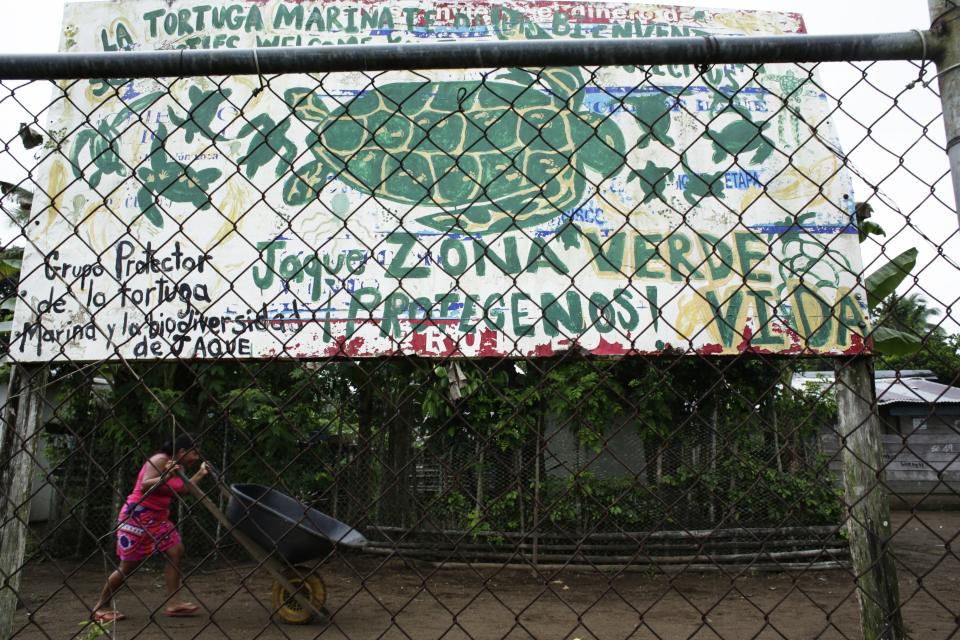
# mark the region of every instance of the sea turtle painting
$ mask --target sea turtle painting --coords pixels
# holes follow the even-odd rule
[[[513,228],[528,228],[551,220],[580,206],[591,189],[620,173],[625,165],[625,143],[621,131],[611,119],[583,109],[585,90],[580,70],[575,68],[551,68],[535,74],[514,68],[481,80],[387,83],[366,91],[331,111],[320,95],[307,88],[288,89],[283,96],[295,117],[313,128],[307,138],[307,162],[295,168],[284,183],[284,201],[291,206],[305,206],[316,198],[332,178],[379,200],[415,207],[419,223],[442,232],[495,232]]]
[[[713,143],[714,150],[713,163],[720,163],[730,156],[744,156],[754,152],[750,165],[758,165],[765,161],[776,148],[776,144],[763,134],[772,125],[770,120],[758,123],[753,121],[749,112],[744,109],[732,105],[725,109],[738,117],[719,130],[707,129],[706,135]]]

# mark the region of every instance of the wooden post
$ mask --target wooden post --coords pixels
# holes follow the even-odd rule
[[[883,461],[879,419],[876,408],[872,361],[864,356],[846,360],[837,360],[836,374],[838,409],[838,432],[842,449],[843,475],[851,560],[856,582],[864,640],[899,640],[905,637],[899,597],[899,589],[894,559],[888,548],[891,530],[888,497],[881,481]]]
[[[514,463],[514,472],[516,480],[516,487],[518,498],[520,532],[523,537],[520,539],[526,541],[525,535],[526,531],[523,476],[524,472],[523,458],[523,451],[527,443],[523,442],[520,446],[516,447],[516,453]]]
[[[475,446],[476,458],[475,469],[476,467],[475,498],[475,504],[478,515],[483,513],[484,461],[485,447],[481,447],[481,441],[478,439]]]
[[[7,481],[2,518],[0,522],[0,597],[0,638],[11,638],[19,596],[29,520],[31,479],[34,468],[37,449],[38,433],[43,414],[43,403],[49,372],[47,365],[18,365],[19,395],[11,442],[9,463],[7,469]]]
[[[542,525],[540,519],[541,468],[544,457],[545,443],[543,436],[545,416],[545,402],[541,395],[535,424],[536,432],[535,436],[536,444],[534,475],[534,487],[531,528],[533,533],[532,546],[532,562],[535,573],[539,571],[539,534]]]
[[[710,466],[711,476],[716,480],[717,462],[717,457],[718,453],[717,448],[717,436],[719,420],[719,400],[715,396],[713,403],[711,414],[710,461]],[[709,506],[709,525],[711,529],[717,527],[716,504],[716,493],[711,490]]]
[[[228,467],[229,413],[229,408],[226,413],[226,417],[222,422],[223,427],[222,432],[223,436],[221,442],[222,448],[220,464],[218,472],[223,475]],[[223,523],[218,518],[215,535],[215,544],[216,546],[215,557],[220,558],[222,555],[219,549],[223,533]],[[229,496],[222,490],[219,494],[217,507],[222,513],[225,508]],[[217,479],[225,484],[226,482],[222,475]]]
[[[0,423],[0,464],[8,459],[12,448],[13,435],[12,431],[16,413],[12,399],[16,391],[16,383],[19,373],[17,366],[11,363],[9,378],[7,384],[7,401],[3,409],[3,417]],[[6,485],[5,481],[0,490],[0,505],[6,492]],[[0,477],[5,476],[1,467],[0,469]]]

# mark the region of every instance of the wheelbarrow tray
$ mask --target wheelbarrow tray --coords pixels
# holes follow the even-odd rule
[[[349,526],[315,509],[306,506],[297,500],[277,490],[258,484],[233,484],[226,511],[226,517],[235,527],[267,551],[274,550],[291,565],[328,555],[338,546],[353,548],[363,547],[368,542],[363,535]]]

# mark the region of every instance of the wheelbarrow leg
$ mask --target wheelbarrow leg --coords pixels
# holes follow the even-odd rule
[[[180,474],[190,492],[226,529],[245,550],[270,573],[273,578],[293,597],[300,606],[321,618],[327,617],[326,612],[319,609],[291,583],[283,573],[286,568],[278,559],[236,528],[206,494],[190,481],[181,470]],[[222,492],[225,490],[217,477],[216,481]]]

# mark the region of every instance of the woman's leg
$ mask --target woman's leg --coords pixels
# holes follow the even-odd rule
[[[133,561],[127,560],[122,560],[119,564],[118,568],[110,574],[102,590],[99,598],[93,609],[94,613],[112,611],[110,604],[112,597],[121,587],[124,583],[127,577],[141,564],[142,560]]]
[[[164,571],[167,600],[165,611],[170,612],[177,612],[184,614],[196,611],[197,606],[181,600],[176,597],[181,588],[182,584],[180,565],[185,549],[181,542],[164,551],[167,560]]]

